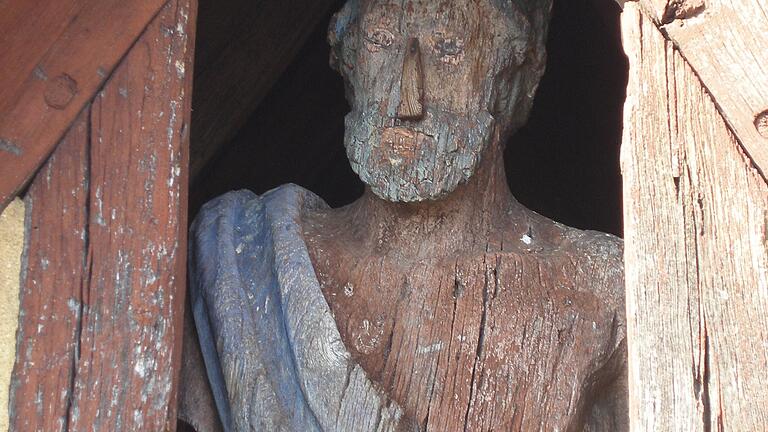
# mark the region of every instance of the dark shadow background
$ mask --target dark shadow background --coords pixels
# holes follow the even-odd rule
[[[548,67],[541,83],[529,122],[508,142],[505,160],[510,187],[518,200],[539,213],[571,226],[621,234],[621,183],[619,164],[622,112],[627,78],[627,63],[620,42],[618,5],[611,0],[555,0],[548,42]],[[347,111],[342,80],[328,65],[329,48],[326,42],[326,29],[330,14],[317,29],[232,142],[211,160],[190,190],[190,221],[204,202],[229,190],[247,188],[259,193],[289,182],[298,184],[316,193],[334,207],[350,203],[362,193],[363,185],[348,165],[343,146],[343,118]],[[197,40],[207,37],[202,26],[198,31]]]

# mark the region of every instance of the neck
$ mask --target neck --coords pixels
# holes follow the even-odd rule
[[[493,246],[500,241],[496,236],[510,220],[523,215],[523,207],[513,197],[507,184],[500,145],[491,145],[475,173],[468,182],[441,199],[415,203],[397,203],[384,200],[376,196],[367,187],[365,194],[353,204],[344,209],[346,226],[354,229],[356,238],[363,243],[361,247],[386,253],[396,253],[405,257],[416,258],[427,256],[455,254],[460,251],[499,249]]]

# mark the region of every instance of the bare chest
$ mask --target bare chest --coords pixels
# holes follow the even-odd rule
[[[565,257],[539,257],[499,253],[474,257],[420,262],[404,267],[385,258],[352,260],[319,275],[325,296],[331,306],[344,343],[366,372],[426,430],[568,430],[581,422],[599,371],[613,352],[616,342],[616,310],[589,290],[590,277]]]

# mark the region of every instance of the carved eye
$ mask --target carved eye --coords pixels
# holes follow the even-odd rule
[[[394,35],[389,31],[385,29],[374,29],[366,32],[365,37],[365,41],[368,48],[372,51],[377,51],[382,48],[387,48],[392,45],[394,39]]]
[[[464,39],[452,36],[448,36],[438,33],[432,38],[432,47],[437,57],[445,63],[456,64],[462,60],[464,51]]]

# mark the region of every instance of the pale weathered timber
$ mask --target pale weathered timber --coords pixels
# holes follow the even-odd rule
[[[624,46],[630,61],[630,70],[622,152],[624,183],[625,245],[629,358],[630,418],[632,430],[701,430],[768,431],[768,374],[768,341],[768,253],[766,246],[768,187],[745,153],[716,104],[686,60],[635,4],[627,4],[622,19]]]
[[[763,177],[768,179],[768,35],[768,3],[762,1],[744,0],[648,0],[643,3],[646,9],[652,9],[651,16],[689,64],[715,102],[721,114]]]
[[[0,16],[0,70],[0,180],[0,210],[13,198],[49,155],[84,106],[89,102],[122,57],[139,36],[166,0],[127,1],[123,0],[52,0],[35,1],[14,0],[2,3]]]
[[[9,400],[10,379],[14,363],[16,336],[18,323],[19,301],[19,290],[21,263],[24,235],[24,220],[25,214],[24,205],[21,200],[17,199],[10,203],[0,215],[0,347],[4,347],[0,352],[0,407],[7,407]],[[0,430],[4,431],[9,430],[8,410],[4,409],[0,413]]]
[[[44,169],[38,173],[29,193],[28,206],[31,212],[27,229],[26,273],[22,280],[21,319],[10,406],[12,430],[174,430],[176,423],[176,388],[180,359],[185,281],[189,101],[196,2],[192,0],[171,1],[156,16],[87,109],[82,113]]]
[[[232,139],[296,55],[306,39],[329,12],[334,0],[284,0],[278,1],[226,0],[203,1],[200,8],[200,31],[203,36],[197,46],[194,90],[195,94],[191,138],[191,180],[196,180],[206,164]]]
[[[686,19],[694,16],[703,11],[711,2],[703,0],[640,0],[643,10],[658,24],[665,24],[677,19]],[[617,0],[624,4],[627,0]]]

